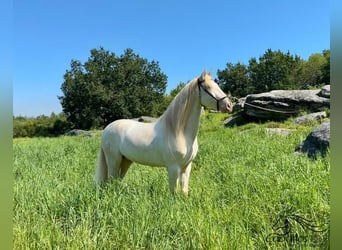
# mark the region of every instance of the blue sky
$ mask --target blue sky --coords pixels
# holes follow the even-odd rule
[[[200,1],[186,0],[180,1],[172,0],[158,1],[154,0],[96,1],[47,1],[41,0],[23,1],[15,0],[13,6],[13,115],[36,116],[42,114],[49,115],[53,112],[58,113],[63,111],[57,96],[62,94],[60,89],[65,71],[69,69],[71,60],[76,59],[84,62],[88,59],[91,49],[102,47],[120,56],[126,48],[131,48],[142,57],[158,61],[161,69],[168,77],[167,93],[181,81],[185,82],[199,75],[203,69],[213,70],[214,75],[218,69],[225,69],[227,61],[234,63],[241,62],[247,64],[251,57],[259,57],[269,48],[298,55],[306,60],[310,54],[330,48],[330,9],[329,2],[321,0],[246,0],[230,1],[224,0]]]

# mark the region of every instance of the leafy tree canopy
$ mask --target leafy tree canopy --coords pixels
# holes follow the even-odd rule
[[[241,97],[247,95],[247,93],[251,93],[253,91],[248,75],[248,69],[246,65],[239,63],[236,64],[228,63],[227,62],[226,69],[222,70],[218,70],[218,83],[220,84],[224,92],[229,92],[235,96]]]
[[[58,97],[68,120],[72,123],[74,127],[84,129],[103,127],[116,119],[137,117],[143,115],[152,115],[159,112],[155,108],[161,106],[166,88],[167,81],[167,77],[160,69],[158,62],[145,59],[134,53],[132,49],[126,49],[123,55],[117,56],[113,53],[100,48],[90,50],[91,54],[87,62],[83,63],[76,60],[71,60],[71,69],[66,71],[61,88],[64,95]]]
[[[175,88],[170,91],[170,96],[173,98],[185,87],[186,83],[182,82],[179,82],[179,83]]]

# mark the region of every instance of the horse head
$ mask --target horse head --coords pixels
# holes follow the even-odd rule
[[[211,74],[207,74],[204,70],[200,77],[198,77],[197,81],[201,105],[205,106],[212,109],[226,113],[228,112],[232,112],[233,106],[232,102],[229,98],[222,90],[214,80],[212,79]]]

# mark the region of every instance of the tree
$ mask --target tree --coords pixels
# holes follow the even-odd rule
[[[330,84],[330,50],[323,50],[323,52],[322,53],[326,61],[322,66],[321,71],[322,71],[321,80],[322,81],[320,81],[322,85]]]
[[[61,113],[57,115],[52,112],[50,116],[42,115],[35,117],[28,118],[24,117],[13,117],[13,137],[33,137],[42,136],[47,137],[58,136],[63,134],[67,132],[70,128],[70,124],[66,120],[65,114]]]
[[[298,88],[298,72],[300,69],[301,60],[299,56],[293,56],[288,52],[285,54],[279,50],[275,51],[268,49],[265,54],[260,57],[258,62],[255,58],[250,59],[249,64],[248,71],[251,83],[254,89],[253,93],[257,93],[279,89],[293,89]]]
[[[226,64],[226,69],[217,71],[218,79],[218,83],[225,92],[229,92],[236,97],[242,97],[250,94],[264,92],[279,89],[294,89],[300,87],[300,79],[303,61],[299,56],[294,56],[289,53],[290,52],[284,53],[279,50],[275,51],[268,49],[258,60],[254,57],[250,59],[248,65],[240,63],[235,64],[229,63]]]
[[[179,82],[179,83],[175,88],[170,91],[170,96],[173,98],[185,87],[186,83],[182,82]]]
[[[91,55],[84,64],[76,60],[71,60],[71,69],[66,71],[61,88],[64,96],[59,96],[63,110],[67,117],[74,127],[85,129],[99,127],[103,127],[112,121],[123,118],[128,118],[137,117],[143,115],[152,115],[156,112],[155,107],[162,103],[166,87],[167,76],[161,72],[158,62],[145,59],[134,53],[132,49],[126,49],[123,55],[118,57],[113,53],[100,48],[99,50],[93,49],[90,51]]]
[[[247,66],[243,64],[239,63],[235,64],[229,63],[227,63],[226,68],[223,70],[218,70],[217,74],[218,78],[218,82],[223,91],[227,93],[229,92],[235,97],[243,97],[247,95],[248,94],[253,92],[253,86],[250,85],[250,82],[248,77],[248,73]]]
[[[309,59],[303,63],[300,82],[301,82],[302,88],[306,89],[310,87],[310,86],[317,87],[321,86],[323,81],[327,81],[328,78],[330,82],[330,64],[329,63],[329,69],[324,68],[327,64],[327,58],[323,55],[319,53],[315,53],[315,54],[310,55]],[[325,71],[323,76],[323,73],[324,69]],[[327,71],[329,70],[329,74]]]

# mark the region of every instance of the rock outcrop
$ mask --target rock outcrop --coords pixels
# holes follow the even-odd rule
[[[295,116],[304,111],[309,113],[314,112],[322,111],[326,108],[330,108],[330,99],[324,97],[318,96],[318,93],[321,93],[321,90],[276,90],[272,91],[258,94],[252,94],[247,96],[242,106],[243,106],[244,113],[248,116],[264,119],[270,119],[274,120],[285,119],[291,116]]]
[[[304,142],[297,147],[295,151],[301,153],[307,153],[308,157],[316,158],[318,153],[320,153],[322,157],[326,157],[327,151],[330,145],[330,121],[328,121],[323,123],[308,135]]]
[[[252,94],[238,100],[234,107],[234,112],[243,111],[244,115],[255,118],[277,120],[285,119],[291,116],[295,116],[302,112],[306,112],[310,113],[323,111],[327,108],[330,108],[330,85],[325,85],[322,89],[314,90],[275,90],[268,92],[257,94]]]

